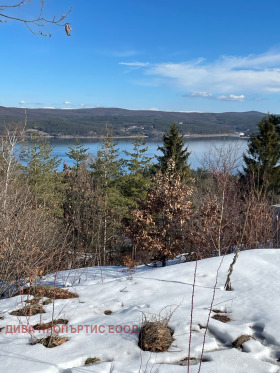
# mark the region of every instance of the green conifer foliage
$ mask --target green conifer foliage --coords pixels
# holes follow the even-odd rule
[[[148,148],[144,139],[139,136],[137,136],[134,140],[132,144],[134,145],[133,150],[133,152],[129,152],[125,149],[124,152],[129,158],[128,160],[124,161],[125,166],[128,168],[129,173],[133,175],[146,173],[151,163],[152,158],[145,155],[146,151],[147,153]]]
[[[265,193],[272,189],[276,191],[279,190],[280,184],[280,168],[279,164],[280,156],[280,139],[279,135],[280,129],[279,127],[280,123],[280,117],[270,114],[258,123],[259,133],[251,138],[248,145],[248,154],[244,154],[244,162],[245,160],[244,173],[245,177],[253,180],[255,188]]]
[[[115,147],[117,144],[113,140],[109,131],[107,131],[106,137],[103,139],[102,148],[98,151],[96,160],[90,166],[93,170],[94,176],[98,178],[100,181],[106,185],[111,181],[116,178],[122,174],[121,166],[123,161],[119,157],[119,149]]]
[[[53,207],[57,207],[58,203],[58,197],[56,194],[56,183],[57,179],[56,170],[60,163],[57,157],[52,157],[52,152],[53,148],[47,140],[43,140],[39,135],[33,134],[25,143],[21,150],[20,159],[23,163],[23,171],[27,178],[28,183],[35,194],[37,202],[43,206]]]
[[[79,139],[76,139],[75,145],[69,147],[69,152],[65,154],[75,162],[74,168],[78,169],[80,165],[82,162],[87,160],[88,159],[88,155],[87,152],[89,149],[90,148],[86,148],[80,143]]]
[[[173,159],[175,163],[175,171],[180,174],[181,178],[183,179],[187,178],[190,174],[190,169],[188,163],[188,158],[190,154],[187,147],[185,146],[185,142],[183,137],[180,133],[179,129],[176,124],[171,124],[170,131],[166,133],[163,137],[163,146],[157,148],[164,154],[157,157],[159,164],[160,170],[164,173],[166,172],[168,163],[170,159]]]

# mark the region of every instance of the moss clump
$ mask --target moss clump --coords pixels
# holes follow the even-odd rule
[[[87,365],[96,364],[100,362],[100,359],[96,357],[90,357],[85,361],[85,365]]]

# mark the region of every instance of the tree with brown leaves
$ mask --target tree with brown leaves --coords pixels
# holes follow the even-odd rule
[[[191,218],[193,207],[192,203],[189,199],[193,191],[192,187],[182,183],[181,179],[179,174],[175,172],[175,165],[173,160],[169,160],[167,172],[164,174],[160,171],[154,176],[154,184],[147,196],[146,201],[140,204],[140,208],[132,212],[132,219],[127,228],[127,233],[138,250],[144,250],[149,253],[149,260],[160,260],[165,267],[167,259],[174,257],[185,249],[185,244],[188,239],[188,223]]]

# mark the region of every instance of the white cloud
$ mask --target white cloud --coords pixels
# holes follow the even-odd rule
[[[187,96],[192,97],[200,97],[209,98],[213,96],[217,99],[235,101],[243,101],[247,95],[258,95],[280,93],[280,52],[274,51],[258,55],[249,55],[245,57],[231,56],[223,56],[212,62],[208,62],[204,59],[200,58],[194,61],[178,63],[165,63],[149,64],[148,62],[120,63],[122,65],[143,67],[145,76],[149,76],[150,80],[155,82],[159,85],[171,85],[178,89],[190,92]]]
[[[245,96],[243,95],[239,95],[239,96],[231,94],[232,95],[226,96],[225,95],[219,96],[217,98],[218,100],[231,101],[243,101],[245,100]]]
[[[118,64],[130,67],[144,67],[149,65],[149,63],[147,62],[121,62]]]
[[[196,97],[211,98],[213,97],[213,94],[208,92],[194,92],[192,93],[183,95],[183,97]]]
[[[69,101],[65,101],[64,104],[67,105],[71,105],[73,104]]]
[[[205,98],[213,100],[233,101],[244,101],[245,99],[245,95],[236,95],[232,94],[228,95],[223,95],[217,96],[211,93],[207,92],[195,92],[188,94],[184,94],[183,97],[201,98]]]
[[[54,109],[56,108],[51,106],[49,107],[43,107],[43,109]]]

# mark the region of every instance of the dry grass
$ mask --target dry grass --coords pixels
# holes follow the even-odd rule
[[[252,336],[248,335],[242,335],[238,337],[232,344],[233,347],[236,348],[241,348],[243,344],[244,343],[250,340],[251,339],[256,339]]]
[[[173,336],[173,331],[167,326],[165,322],[159,321],[145,321],[140,330],[139,337],[139,341],[138,345],[141,349],[145,351],[158,352],[162,352],[167,351],[170,346],[174,340]]]
[[[49,336],[44,338],[38,339],[32,344],[37,344],[39,343],[46,347],[47,348],[53,348],[59,346],[69,340],[65,337],[60,337],[57,335],[54,336],[52,335]]]
[[[41,303],[44,305],[47,305],[52,303],[52,299],[49,298],[47,299]]]
[[[26,303],[31,304],[35,305],[33,304],[38,304],[39,302],[42,298],[40,297],[35,297],[32,299],[28,299],[24,302]]]
[[[36,304],[27,305],[20,309],[15,311],[12,311],[10,314],[14,316],[32,316],[38,314],[45,313],[45,312],[42,306],[36,303]]]
[[[212,318],[221,322],[226,323],[231,321],[231,320],[228,316],[219,314],[215,314],[217,315],[212,316]]]
[[[62,325],[66,325],[68,324],[68,320],[66,319],[56,319],[52,321],[44,324],[37,324],[33,326],[34,330],[45,329],[52,328],[53,326],[61,324]]]
[[[78,296],[77,294],[73,293],[68,290],[59,288],[58,287],[48,286],[40,286],[36,287],[32,287],[24,289],[22,293],[36,296],[45,297],[53,299],[53,298],[58,299],[64,299],[77,298]]]

